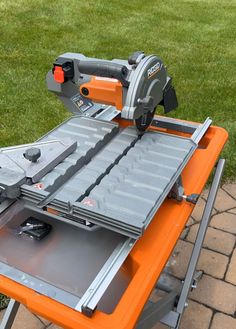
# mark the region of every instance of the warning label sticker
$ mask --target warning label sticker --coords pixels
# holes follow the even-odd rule
[[[73,102],[80,111],[85,112],[89,109],[94,105],[93,102],[85,98],[79,94],[78,94],[74,96],[73,95],[72,100]]]

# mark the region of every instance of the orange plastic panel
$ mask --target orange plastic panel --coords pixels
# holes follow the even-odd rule
[[[27,306],[33,312],[38,314],[63,327],[69,329],[130,329],[134,327],[143,308],[175,245],[190,215],[193,210],[194,206],[184,201],[178,203],[174,200],[166,199],[141,239],[137,243],[125,262],[124,267],[133,276],[130,283],[118,304],[112,314],[106,314],[96,310],[92,318],[88,318],[82,314],[71,309],[51,299],[41,295],[28,288],[14,282],[0,275],[0,291],[5,294],[14,298]],[[183,171],[183,182],[186,194],[197,193],[201,193],[218,157],[228,137],[227,133],[223,128],[211,126],[204,137],[204,148],[197,149],[193,156]]]
[[[121,110],[123,106],[122,95],[122,85],[118,80],[109,78],[97,77],[95,76],[91,78],[91,80],[87,83],[85,83],[80,86],[80,93],[85,97],[94,101],[102,104],[113,105],[119,110]]]

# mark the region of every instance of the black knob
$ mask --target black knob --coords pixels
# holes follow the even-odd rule
[[[84,96],[88,96],[89,95],[89,91],[86,87],[82,87],[81,91]]]
[[[28,149],[27,149],[24,154],[23,154],[26,159],[34,163],[36,163],[39,158],[40,158],[41,154],[41,152],[39,148],[35,148],[33,147]]]
[[[200,194],[196,194],[194,193],[190,195],[187,195],[186,201],[192,203],[192,204],[196,204],[199,198]]]

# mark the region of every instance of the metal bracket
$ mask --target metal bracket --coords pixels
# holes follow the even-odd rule
[[[198,288],[197,287],[198,282],[200,281],[203,275],[203,271],[196,271],[193,278],[193,282],[191,288],[191,290]]]
[[[174,184],[168,196],[170,198],[172,198],[178,201],[182,201],[183,199],[184,193],[184,189],[181,175],[180,175]]]

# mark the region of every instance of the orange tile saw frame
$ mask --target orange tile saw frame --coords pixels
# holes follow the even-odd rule
[[[154,56],[146,56],[141,52],[137,52],[127,61],[115,60],[111,62],[89,59],[80,54],[65,54],[59,57],[47,77],[48,88],[57,94],[66,106],[77,115],[72,117],[34,144],[1,149],[0,156],[2,175],[0,169],[0,181],[2,188],[0,210],[0,290],[13,298],[1,325],[5,329],[11,328],[20,302],[26,305],[34,312],[66,328],[151,328],[158,320],[174,328],[178,328],[184,309],[189,290],[196,284],[195,269],[223,170],[224,160],[219,160],[184,284],[175,289],[161,284],[162,289],[168,292],[166,297],[156,304],[147,304],[143,313],[143,308],[164,267],[193,208],[227,139],[227,133],[222,129],[211,125],[210,118],[201,124],[154,116],[156,105],[162,104],[167,112],[177,106],[175,92],[161,60]],[[15,167],[10,185],[8,178],[9,172],[6,166],[14,160]],[[48,233],[40,234],[39,229],[44,229],[43,225],[52,227]]]

